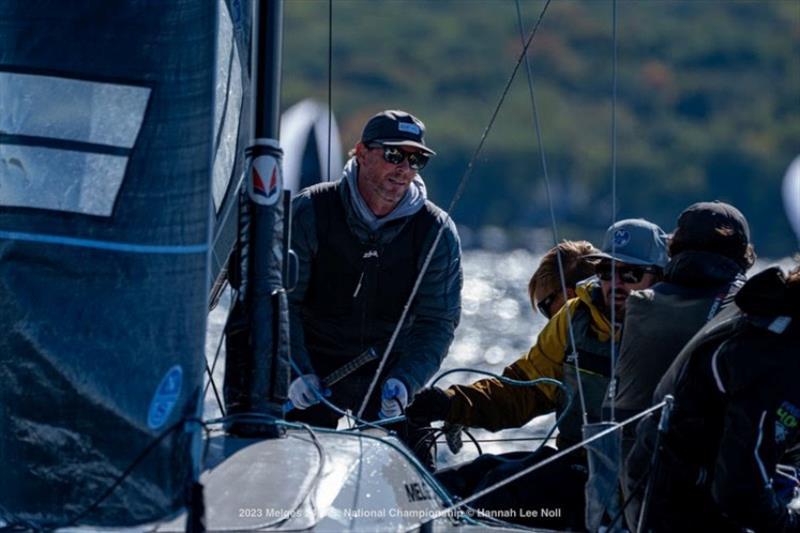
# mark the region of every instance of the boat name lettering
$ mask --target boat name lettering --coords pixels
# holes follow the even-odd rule
[[[403,484],[405,489],[409,502],[421,501],[434,499],[433,495],[430,489],[427,485],[417,482]]]

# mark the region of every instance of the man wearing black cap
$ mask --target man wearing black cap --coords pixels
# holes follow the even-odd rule
[[[665,269],[663,281],[648,289],[632,292],[628,298],[623,337],[614,379],[610,384],[617,420],[624,420],[650,407],[655,387],[682,348],[704,324],[732,302],[735,294],[745,281],[745,273],[753,264],[755,257],[749,238],[749,226],[743,214],[731,205],[717,201],[695,203],[682,212],[668,244],[670,259]],[[634,425],[627,425],[624,433],[623,458],[630,449],[634,436]],[[607,398],[603,408],[610,409],[612,401]]]
[[[460,315],[462,277],[460,244],[455,225],[448,215],[428,200],[420,172],[435,153],[424,143],[425,124],[405,111],[387,110],[372,117],[367,123],[339,181],[315,185],[302,191],[293,201],[292,248],[299,257],[299,278],[296,289],[290,294],[291,346],[294,372],[288,395],[295,409],[287,417],[334,428],[340,415],[318,402],[321,395],[330,395],[331,403],[357,413],[379,366],[377,360],[365,365],[326,392],[322,379],[371,348],[383,356],[432,246],[436,246],[375,389],[363,416],[370,419],[400,415],[411,396],[437,371],[450,346]]]

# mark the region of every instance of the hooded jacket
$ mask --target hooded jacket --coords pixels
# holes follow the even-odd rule
[[[569,357],[573,350],[570,339],[570,321],[579,355],[580,374],[586,400],[587,413],[590,422],[599,422],[603,395],[609,380],[604,360],[610,360],[610,323],[601,310],[602,297],[599,281],[594,277],[576,287],[577,297],[570,300],[543,328],[528,353],[504,369],[503,376],[518,380],[532,380],[540,378],[551,378],[568,383],[572,393],[570,412],[560,421],[560,447],[580,440],[580,400],[576,389],[575,366]],[[446,391],[451,397],[451,405],[447,420],[452,423],[480,427],[493,431],[514,427],[520,427],[535,417],[566,408],[567,399],[560,388],[554,385],[519,386],[506,384],[492,378],[480,380],[470,385],[453,385]]]
[[[775,489],[776,466],[786,451],[800,442],[800,388],[797,383],[800,371],[800,286],[788,287],[779,269],[773,268],[759,273],[748,281],[736,295],[735,303],[702,328],[681,352],[657,387],[653,400],[658,403],[668,394],[674,395],[675,402],[668,429],[661,443],[659,469],[649,472],[659,418],[652,415],[642,420],[637,430],[637,440],[626,462],[625,493],[632,500],[625,512],[629,525],[635,525],[642,502],[643,487],[650,482],[652,495],[645,530],[676,531],[800,531],[798,516],[788,510]]]
[[[346,166],[343,178],[335,183],[318,184],[304,190],[293,200],[292,247],[298,258],[299,265],[297,286],[289,295],[292,359],[302,373],[318,373],[322,378],[332,369],[356,357],[369,346],[382,356],[410,292],[393,286],[391,273],[395,272],[406,281],[415,279],[440,228],[444,226],[443,233],[413,301],[382,378],[400,379],[413,395],[438,369],[450,346],[460,317],[462,277],[460,244],[455,226],[449,216],[427,199],[422,179],[418,175],[407,193],[392,213],[379,219],[364,211],[363,200],[355,187],[358,168],[354,158]],[[362,266],[338,259],[342,251],[336,248],[365,249],[363,264],[370,260],[381,264],[371,282],[359,278]],[[360,318],[354,320],[344,314],[338,317],[330,310],[352,298],[358,302]],[[383,257],[391,257],[398,245],[404,248],[393,256],[403,258],[402,264],[387,264]],[[343,293],[342,282],[351,278],[357,280]],[[324,313],[314,312],[326,301],[330,304]],[[316,220],[321,212],[330,213],[330,220]],[[328,210],[321,210],[321,201],[314,196],[324,197]],[[417,235],[424,224],[427,229],[424,235]],[[320,228],[327,234],[320,242]],[[316,303],[314,310],[309,306],[312,297]],[[308,293],[311,287],[315,288],[316,294]],[[366,370],[375,370],[376,365],[371,365]],[[330,235],[339,241],[330,241]]]
[[[715,253],[694,251],[685,251],[672,258],[665,270],[664,280],[648,289],[632,292],[627,301],[624,333],[616,367],[615,406],[618,420],[623,420],[650,407],[653,393],[657,384],[683,347],[705,323],[733,302],[733,297],[745,281],[742,268],[736,261]],[[636,426],[627,425],[631,437]],[[610,408],[610,401],[606,399],[604,407]]]

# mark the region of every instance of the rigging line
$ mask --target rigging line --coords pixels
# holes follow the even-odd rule
[[[319,460],[316,472],[312,477],[307,491],[298,501],[297,505],[275,521],[251,526],[231,528],[222,528],[216,527],[213,531],[251,531],[279,527],[295,517],[303,504],[318,487],[323,476],[325,464],[325,447],[320,441],[317,435],[321,428],[316,428],[301,422],[290,422],[260,413],[250,412],[252,413],[239,413],[205,421],[204,426],[220,424],[235,420],[259,421],[283,426],[292,429],[306,431],[318,454]],[[315,520],[317,510],[312,500],[310,501]],[[296,436],[297,440],[303,440]]]
[[[163,440],[171,435],[179,429],[185,429],[188,424],[198,424],[206,433],[206,441],[208,441],[209,432],[207,426],[202,420],[195,418],[185,418],[177,422],[158,435],[143,448],[121,474],[114,478],[112,482],[101,494],[101,495],[85,508],[76,513],[74,516],[63,523],[53,523],[37,524],[36,530],[52,530],[70,527],[71,526],[79,526],[78,522],[88,516],[108,498],[130,475],[141,463]]]
[[[475,446],[479,455],[483,455],[483,451],[480,445],[478,440],[473,436],[471,432],[466,429],[463,429],[463,431],[468,437]]]
[[[217,344],[215,355],[210,368],[211,372],[210,377],[213,376],[213,372],[215,369],[221,352],[221,348],[226,336],[226,332],[231,318],[231,313],[228,313],[220,335],[219,341]],[[238,297],[238,290],[231,288],[229,292],[230,296],[228,305],[230,306],[234,304]],[[209,386],[207,383],[204,390],[204,396],[207,391]]]
[[[241,195],[236,193],[241,190],[241,186],[247,174],[248,165],[247,160],[249,156],[245,156],[245,158],[242,171],[235,186],[229,190],[232,198],[229,202],[217,226],[219,228],[224,227],[233,210],[234,207],[239,205],[239,202],[234,199]],[[212,249],[216,249],[216,244],[223,233],[221,230],[215,237],[212,243]],[[220,266],[222,261],[214,255],[215,259]]]
[[[554,424],[546,435],[540,447],[544,446],[546,441],[550,439],[561,422],[567,415],[570,411],[573,400],[572,390],[562,382],[552,378],[542,377],[527,381],[523,381],[510,378],[487,371],[475,369],[463,368],[455,368],[444,372],[436,377],[432,382],[430,386],[432,387],[441,379],[450,374],[460,372],[467,372],[489,376],[500,381],[511,385],[527,387],[535,385],[546,384],[556,385],[562,389],[567,399],[562,412],[556,419]]]
[[[207,360],[204,355],[207,373],[209,379],[204,388],[203,395],[203,399],[206,396],[209,386],[213,387],[213,391],[219,408],[222,415],[225,416],[226,412],[215,381],[213,375],[215,369],[221,352],[221,348],[226,336],[227,328],[232,314],[228,312],[217,346],[214,358],[210,367]],[[232,289],[228,292],[231,296],[229,302],[229,306],[235,302],[238,296],[238,290]]]
[[[376,441],[391,448],[403,456],[446,505],[452,505],[453,501],[448,493],[435,478],[406,447],[392,439],[388,439],[365,433],[354,433],[330,428],[312,427],[313,431],[318,434],[328,434]],[[304,429],[305,424],[297,422],[291,422],[261,413],[238,413],[224,417],[201,421],[205,426],[221,424],[227,421],[240,419],[249,420],[264,421],[292,429]]]
[[[355,429],[372,428],[377,429],[390,435],[392,432],[379,424],[364,420],[359,417],[355,417],[349,412],[337,406],[325,397],[307,378],[302,372],[293,359],[290,359],[290,364],[293,370],[309,389],[313,390],[317,400],[342,417],[352,418],[361,425]],[[405,417],[394,417],[401,420]],[[382,421],[385,423],[388,421]]]
[[[314,431],[319,434],[330,434],[363,440],[370,440],[379,442],[393,449],[405,458],[422,478],[434,491],[439,498],[447,505],[452,505],[453,501],[449,494],[438,481],[420,462],[404,445],[391,438],[386,438],[365,433],[355,433],[328,428],[313,427]],[[273,418],[275,424],[292,428],[297,423]]]
[[[219,341],[217,345],[215,356],[211,366],[212,373],[215,370],[221,350],[222,344],[225,339],[226,335],[226,331],[230,321],[231,315],[229,312],[226,317],[226,320],[221,333]],[[239,290],[231,288],[229,292],[230,296],[229,301],[229,306],[233,304],[237,300]]]
[[[482,443],[493,443],[498,442],[502,443],[507,442],[518,442],[539,441],[546,440],[546,437],[523,437],[513,438],[508,438],[486,439],[473,439],[473,442]],[[446,443],[446,441],[436,441],[440,444]]]
[[[222,415],[225,416],[226,414],[225,410],[212,374],[212,370],[209,366],[207,360],[205,362],[205,366],[209,379],[204,391],[204,397],[207,392],[209,383],[212,388],[219,408]]]
[[[327,181],[331,181],[332,170],[331,167],[331,150],[332,128],[333,115],[332,112],[332,66],[333,56],[332,52],[333,44],[332,28],[333,18],[333,0],[329,0],[328,3],[328,120],[327,143]]]
[[[583,447],[587,444],[599,439],[615,431],[621,430],[624,426],[648,415],[660,409],[666,405],[667,401],[662,401],[657,404],[625,420],[563,450],[547,458],[540,462],[530,466],[464,499],[447,508],[435,512],[430,515],[430,521],[451,513],[458,508],[466,505],[530,473],[543,467],[550,463]]]
[[[612,69],[611,147],[612,209],[612,225],[616,223],[616,215],[617,211],[616,200],[617,195],[616,188],[617,183],[616,170],[617,165],[616,156],[617,147],[616,136],[617,68],[618,64],[617,55],[617,0],[612,0],[612,46],[613,50]],[[617,330],[616,315],[616,276],[615,265],[616,261],[612,259],[611,266],[611,295],[610,300],[611,304],[610,345],[610,378],[608,395],[610,399],[610,420],[615,422],[615,404],[616,388],[615,381],[617,356],[616,345],[616,334]],[[615,257],[616,245],[616,239],[612,237],[612,257]]]
[[[477,159],[494,124],[507,95],[547,10],[552,0],[547,0],[528,38],[506,83],[489,121],[473,154],[445,213],[448,217],[463,194]],[[413,286],[402,312],[372,380],[358,412],[358,418],[362,416],[386,363],[419,288],[423,277],[426,272],[447,224],[441,224]]]
[[[326,462],[325,446],[320,441],[315,429],[305,423],[295,422],[297,429],[303,429],[308,433],[311,441],[317,452],[319,460],[316,471],[312,477],[305,494],[300,498],[298,498],[298,502],[290,511],[280,518],[274,521],[265,523],[251,525],[244,527],[238,525],[232,528],[215,528],[216,531],[259,531],[267,529],[277,528],[285,524],[300,513],[300,509],[307,500],[311,506],[315,524],[318,519],[317,514],[318,510],[314,503],[314,498],[310,496],[317,491],[323,476]]]
[[[562,294],[565,304],[567,317],[568,331],[571,353],[576,369],[578,394],[580,403],[582,419],[585,426],[588,422],[586,404],[582,383],[579,360],[572,321],[572,311],[566,303],[569,299],[566,284],[562,255],[558,246],[559,242],[557,225],[555,216],[545,151],[536,102],[532,70],[527,52],[525,56],[526,71],[534,124],[541,161],[548,203],[553,241],[556,251],[557,264]],[[524,44],[524,34],[521,11],[519,0],[515,0],[520,38]]]

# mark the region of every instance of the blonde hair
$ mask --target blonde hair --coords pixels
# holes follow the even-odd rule
[[[800,265],[797,265],[795,268],[789,271],[786,278],[787,282],[787,286],[792,287],[796,285],[800,288]],[[800,260],[800,255],[794,257],[796,260]]]
[[[565,240],[549,250],[542,258],[537,269],[533,274],[528,284],[528,292],[532,307],[536,313],[535,294],[537,287],[545,287],[551,292],[561,288],[561,283],[558,265],[558,256],[560,253],[564,274],[564,283],[567,289],[574,289],[578,282],[589,277],[594,274],[594,264],[584,256],[601,252],[589,242],[584,240],[578,241]]]

